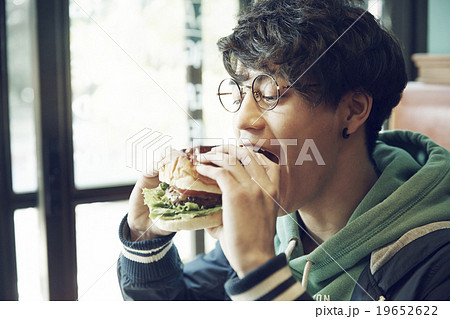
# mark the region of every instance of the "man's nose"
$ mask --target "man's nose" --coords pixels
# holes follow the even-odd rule
[[[264,111],[258,106],[250,91],[245,96],[243,100],[240,108],[235,114],[234,124],[236,129],[241,130],[250,130],[248,129],[259,130],[264,127],[264,122],[263,115]]]

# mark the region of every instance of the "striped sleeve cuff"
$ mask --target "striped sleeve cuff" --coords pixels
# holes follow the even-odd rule
[[[280,254],[267,262],[241,279],[235,278],[228,280],[225,285],[225,289],[232,300],[240,301],[247,300],[313,300],[301,285],[293,276],[287,263],[285,254]]]
[[[122,249],[120,259],[121,265],[124,272],[129,278],[134,278],[140,281],[148,281],[159,280],[165,277],[170,276],[180,271],[181,267],[181,262],[179,258],[177,250],[173,243],[172,239],[175,234],[173,234],[150,240],[139,241],[135,242],[130,240],[130,232],[126,215],[122,221],[119,228],[119,237],[122,243]]]

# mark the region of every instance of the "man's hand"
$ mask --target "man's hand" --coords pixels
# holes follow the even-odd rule
[[[223,225],[218,227],[207,230],[211,235],[219,240],[226,256],[232,267],[241,278],[275,256],[273,241],[276,229],[276,219],[279,208],[276,202],[278,198],[280,166],[268,160],[262,155],[243,148],[237,148],[231,145],[217,148],[212,152],[201,155],[200,162],[216,164],[216,166],[201,164],[197,166],[197,171],[201,174],[216,180],[222,191]],[[265,165],[261,165],[263,161]]]
[[[164,231],[159,229],[149,217],[149,210],[148,206],[144,204],[144,198],[142,192],[142,188],[156,188],[159,184],[158,176],[153,176],[153,177],[142,175],[135,185],[129,199],[129,209],[127,221],[130,229],[131,239],[133,241],[140,241],[149,239],[153,239],[159,236],[164,236],[170,234],[171,232]]]
[[[174,158],[183,154],[181,151],[171,149],[170,151],[164,154],[160,154],[159,158],[155,162],[153,166],[155,169],[151,172],[142,175],[135,185],[129,199],[129,209],[127,221],[130,229],[131,237],[132,241],[141,241],[171,234],[170,232],[159,229],[149,216],[149,210],[148,206],[144,204],[144,197],[142,193],[143,188],[155,188],[159,185],[158,172],[156,169],[161,167],[174,159]]]

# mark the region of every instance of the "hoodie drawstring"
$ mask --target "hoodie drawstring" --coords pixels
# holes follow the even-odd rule
[[[313,262],[309,260],[308,259],[304,268],[303,276],[301,285],[306,289],[307,287],[310,270],[313,263]],[[287,247],[285,251],[285,254],[288,261],[289,259],[289,258],[293,251],[297,243],[298,239],[297,238],[294,238],[290,239]]]
[[[312,261],[308,260],[307,261],[304,268],[303,274],[302,281],[301,285],[306,289],[307,289],[307,287],[309,276],[310,270],[313,263]]]
[[[297,238],[294,238],[290,239],[287,247],[285,251],[285,253],[287,260],[288,260],[294,249],[297,243]]]
[[[307,260],[306,263],[305,267],[303,270],[302,286],[306,289],[308,286],[309,271],[311,270],[311,265],[312,267],[313,263],[311,260]],[[289,258],[294,250],[294,249],[297,244],[298,239],[297,238],[293,238],[289,240],[289,243],[284,253],[286,255],[286,259],[289,260]]]

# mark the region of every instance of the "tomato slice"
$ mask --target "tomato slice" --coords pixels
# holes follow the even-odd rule
[[[210,198],[217,197],[221,197],[221,194],[216,194],[207,192],[191,190],[186,190],[180,189],[174,186],[170,186],[174,189],[185,196],[195,197]]]

